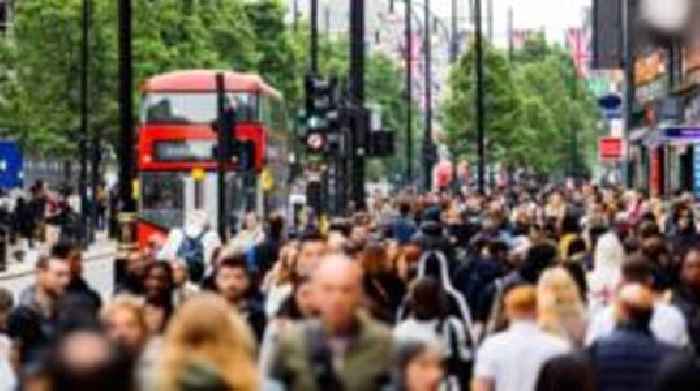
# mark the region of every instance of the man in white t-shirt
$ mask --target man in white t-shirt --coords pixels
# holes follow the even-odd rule
[[[686,321],[682,312],[676,307],[658,299],[654,305],[650,328],[656,339],[677,347],[686,347],[689,343],[689,339]],[[632,283],[639,283],[651,289],[653,281],[652,266],[648,260],[639,254],[626,259],[621,268],[621,286]],[[611,334],[616,325],[614,309],[612,305],[608,306],[593,314],[586,334],[585,345],[590,345],[597,339]]]
[[[531,286],[521,286],[512,289],[505,297],[505,304],[506,314],[510,322],[510,326],[506,331],[492,335],[486,339],[477,354],[474,372],[474,384],[473,391],[530,391],[534,390],[541,367],[549,359],[558,355],[567,353],[570,349],[570,344],[561,338],[545,333],[539,329],[536,322],[537,312],[537,298],[536,289]]]

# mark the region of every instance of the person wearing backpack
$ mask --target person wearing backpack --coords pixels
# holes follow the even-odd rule
[[[184,228],[177,228],[172,230],[169,235],[164,246],[158,254],[157,258],[166,260],[181,259],[186,263],[188,271],[191,281],[198,283],[202,280],[205,272],[211,264],[212,256],[215,248],[221,246],[221,242],[217,233],[210,228],[206,212],[199,210],[192,212],[187,218],[187,222]]]
[[[416,339],[440,341],[446,365],[446,375],[445,384],[448,385],[447,390],[454,390],[467,389],[471,365],[471,355],[464,327],[464,322],[456,316],[449,314],[448,299],[438,280],[432,277],[421,277],[414,282],[410,291],[406,310],[408,317],[400,322],[393,331],[394,344],[400,345]]]

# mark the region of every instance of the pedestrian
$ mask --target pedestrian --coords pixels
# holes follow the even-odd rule
[[[505,308],[507,317],[510,323],[507,330],[487,337],[478,351],[475,364],[473,391],[527,391],[534,390],[539,372],[545,362],[556,355],[567,353],[570,349],[570,344],[565,340],[547,333],[539,329],[537,325],[537,292],[534,286],[518,286],[510,290],[505,297]]]
[[[682,354],[663,362],[659,368],[654,391],[695,391],[700,389],[700,361],[696,355],[688,354]]]
[[[67,293],[75,295],[83,296],[91,303],[94,308],[94,312],[97,313],[102,305],[102,300],[100,294],[88,284],[87,280],[83,276],[83,254],[80,248],[76,246],[63,243],[58,243],[52,250],[52,256],[57,257],[66,258],[69,264],[71,277],[70,282],[67,288]]]
[[[173,299],[174,283],[173,271],[169,263],[164,261],[158,261],[148,265],[145,270],[143,283],[146,319],[151,333],[156,334],[161,334],[165,329],[174,311]]]
[[[252,278],[249,273],[247,261],[243,253],[223,258],[220,262],[216,271],[215,280],[216,292],[224,298],[228,303],[232,310],[237,311],[240,315],[248,324],[251,328],[258,342],[262,341],[266,324],[266,318],[262,301],[256,287],[252,283]]]
[[[546,362],[539,373],[535,391],[596,391],[593,371],[587,356],[579,352],[575,352],[553,357]]]
[[[700,249],[692,248],[685,256],[681,264],[680,273],[681,285],[673,292],[671,301],[683,314],[687,324],[690,341],[695,351],[700,353]]]
[[[202,294],[183,304],[174,317],[166,332],[159,362],[156,367],[155,390],[171,391],[202,390],[228,390],[255,391],[259,390],[259,377],[254,358],[254,338],[244,319],[234,311],[229,311],[229,305],[224,299],[211,294]]]
[[[317,321],[307,321],[286,329],[269,356],[270,363],[263,363],[263,368],[269,368],[266,372],[266,383],[281,384],[288,390],[302,390],[306,391],[340,389],[355,391],[367,391],[380,389],[388,384],[392,340],[388,330],[371,319],[360,310],[362,285],[362,272],[360,266],[350,260],[346,255],[326,255],[313,275],[316,288],[320,317]]]
[[[141,298],[125,295],[120,295],[113,298],[102,310],[100,316],[101,323],[105,333],[112,343],[117,345],[133,357],[134,362],[140,357],[145,348],[151,334],[149,329],[144,302]]]
[[[406,291],[405,285],[398,275],[395,265],[391,264],[386,250],[383,244],[376,242],[370,242],[365,247],[360,257],[363,269],[363,289],[370,314],[376,319],[391,325],[396,321],[396,314],[401,304]]]
[[[242,227],[234,237],[230,241],[225,249],[225,253],[246,252],[255,246],[263,242],[265,236],[263,230],[258,221],[258,218],[255,213],[251,211],[245,215]]]
[[[144,290],[143,285],[146,267],[153,262],[152,258],[146,256],[139,251],[131,251],[124,260],[123,273],[116,272],[116,279],[114,291],[115,295],[120,294],[128,294],[138,296],[142,295]],[[114,266],[116,268],[118,264]]]
[[[672,253],[677,255],[677,261],[680,261],[680,257],[699,242],[700,242],[700,234],[698,234],[692,209],[684,204],[675,207],[672,218],[674,228],[669,236],[670,244],[672,248]]]
[[[311,276],[311,274],[319,265],[320,261],[327,252],[328,248],[326,238],[317,230],[314,229],[305,231],[300,238],[299,252],[297,258],[296,267],[298,275],[303,276]]]
[[[653,390],[659,367],[665,360],[670,359],[679,353],[678,349],[657,340],[650,331],[649,324],[653,313],[654,301],[652,291],[640,284],[628,284],[623,286],[617,296],[617,309],[618,323],[615,329],[610,335],[599,338],[588,349],[596,379],[596,390],[601,391],[638,391]]]
[[[8,335],[13,341],[17,356],[22,364],[34,361],[38,356],[55,338],[57,307],[57,302],[65,293],[70,280],[70,269],[68,263],[65,259],[46,256],[41,255],[36,262],[36,273],[35,282],[20,293],[18,305],[12,311],[8,319]]]
[[[34,234],[36,227],[36,221],[30,204],[20,195],[17,200],[15,205],[13,222],[15,229],[23,239],[27,240],[27,246],[29,250],[34,249]]]
[[[212,257],[214,249],[221,246],[221,242],[217,233],[212,229],[206,212],[202,210],[196,210],[188,213],[184,227],[176,228],[170,231],[165,243],[156,258],[168,260],[175,259],[182,259],[187,263],[189,278],[196,283],[201,283],[202,280],[208,269],[212,267]]]
[[[593,270],[588,276],[589,298],[589,312],[593,317],[600,310],[608,305],[612,302],[614,292],[620,281],[620,274],[621,266],[624,260],[625,253],[621,241],[615,232],[610,231],[599,238],[595,250]]]
[[[288,299],[292,293],[294,282],[300,278],[296,273],[296,269],[298,250],[296,246],[288,244],[280,249],[279,259],[274,265],[272,269],[266,276],[262,284],[262,289],[265,295],[265,312],[268,317],[272,317],[276,315],[282,306]]]
[[[169,262],[170,265],[173,272],[173,281],[174,285],[173,294],[173,304],[176,309],[178,307],[183,303],[197,294],[200,290],[199,286],[191,281],[189,277],[189,271],[186,262],[180,259],[176,259]]]
[[[654,336],[659,340],[678,347],[685,347],[689,345],[689,336],[684,314],[675,305],[670,305],[659,295],[655,295],[649,327]],[[649,260],[642,254],[636,254],[627,258],[621,267],[621,277],[620,286],[633,283],[640,284],[653,291],[654,282],[653,275],[653,267]],[[610,304],[592,316],[586,336],[586,344],[590,345],[600,338],[611,334],[616,327],[615,306]]]
[[[538,324],[543,331],[566,340],[573,346],[583,346],[587,323],[587,319],[583,303],[577,285],[567,270],[561,267],[547,269],[540,277],[537,288],[538,310]]]
[[[0,376],[3,372],[3,366],[6,365],[5,369],[9,369],[12,358],[12,340],[7,336],[8,328],[8,318],[14,306],[14,298],[12,292],[4,288],[0,288]],[[15,381],[12,382],[8,382],[5,389],[12,389],[8,387]],[[3,384],[1,379],[0,381],[0,389],[4,389],[2,387]]]
[[[410,214],[411,212],[411,203],[407,201],[401,201],[399,207],[399,215],[395,220],[391,226],[392,236],[401,246],[408,244],[417,231],[415,223]]]
[[[448,390],[444,380],[445,372],[442,364],[443,356],[442,345],[436,341],[425,341],[418,339],[413,340],[405,341],[397,344],[392,361],[394,366],[392,377],[392,384],[388,391],[429,391]]]
[[[416,339],[439,341],[446,366],[445,370],[452,384],[460,384],[464,387],[468,386],[471,359],[470,350],[467,341],[467,333],[463,321],[458,317],[449,314],[447,297],[440,283],[432,277],[423,277],[414,281],[411,287],[408,299],[408,308],[404,309],[408,317],[397,324],[393,331],[394,340],[397,345]]]
[[[283,243],[283,236],[285,224],[284,218],[278,215],[274,215],[268,219],[266,232],[262,241],[254,247],[252,252],[253,264],[255,267],[256,281],[261,281],[265,274],[269,272],[279,257],[281,248]]]
[[[69,334],[59,339],[47,358],[46,381],[46,389],[54,391],[93,390],[110,391],[128,391],[136,389],[133,374],[133,364],[128,356],[123,355],[119,350],[114,347],[104,335],[94,330],[81,330]]]

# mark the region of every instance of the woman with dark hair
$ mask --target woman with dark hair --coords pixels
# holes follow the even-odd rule
[[[574,354],[560,355],[551,359],[545,363],[541,370],[536,384],[535,391],[595,391],[594,376],[591,366],[586,357],[581,354]]]
[[[406,289],[404,283],[398,275],[396,265],[390,264],[388,255],[385,246],[378,242],[369,242],[360,255],[364,273],[363,282],[363,286],[370,313],[376,319],[393,325],[396,315],[405,294]]]
[[[676,263],[680,263],[680,258],[686,254],[688,250],[700,242],[700,236],[696,229],[693,213],[689,207],[683,205],[675,208],[673,213],[672,220],[674,229],[673,230],[669,237],[672,250]]]
[[[410,288],[407,305],[404,313],[408,313],[408,318],[400,322],[393,331],[394,339],[397,344],[409,342],[416,340],[437,340],[441,343],[443,353],[447,363],[447,372],[452,381],[467,387],[470,370],[468,363],[468,358],[464,354],[468,347],[464,325],[461,319],[454,316],[449,315],[449,304],[448,299],[440,283],[432,277],[423,277],[416,280]]]
[[[165,261],[158,261],[148,265],[145,270],[143,283],[145,304],[146,319],[151,333],[158,334],[163,332],[173,312],[173,301],[174,279],[173,271],[169,263]]]
[[[427,341],[415,340],[408,342],[401,343],[395,348],[394,357],[394,370],[392,376],[392,386],[388,389],[391,391],[433,391],[451,389],[444,386],[444,381],[445,371],[442,362],[442,353],[440,344],[435,341]]]

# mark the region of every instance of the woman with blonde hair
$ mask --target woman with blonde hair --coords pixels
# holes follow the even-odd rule
[[[170,391],[197,389],[224,389],[240,391],[257,391],[259,384],[258,373],[254,359],[254,346],[252,333],[243,319],[231,309],[224,299],[213,294],[202,294],[187,301],[174,316],[166,332],[156,379],[157,390]]]
[[[567,270],[561,267],[556,267],[544,271],[540,277],[537,288],[538,310],[538,322],[541,329],[546,332],[567,340],[574,346],[582,346],[584,340],[586,327],[586,317],[583,303],[576,283]]]

